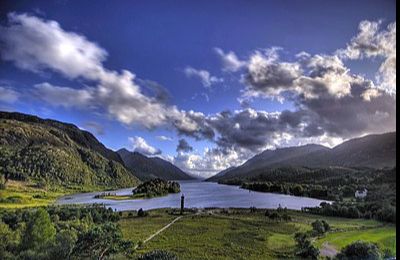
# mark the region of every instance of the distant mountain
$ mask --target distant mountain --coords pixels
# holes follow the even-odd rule
[[[147,180],[152,179],[159,178],[167,180],[188,180],[195,179],[171,163],[162,159],[158,157],[147,157],[141,153],[135,152],[131,152],[123,148],[117,151],[117,152],[121,157],[124,162],[126,167],[131,170],[142,180]]]
[[[219,172],[213,176],[206,180],[218,179],[222,177],[227,173],[234,170],[237,167],[232,167],[234,166],[230,167],[226,169]]]
[[[42,119],[36,116],[19,113],[0,112],[0,173],[5,175],[10,179],[39,181],[67,187],[88,188],[100,187],[109,188],[135,186],[139,181],[134,174],[124,167],[121,157],[115,152],[107,148],[90,133],[80,129],[75,125],[47,119]]]
[[[369,135],[364,137],[352,139],[341,144],[331,149],[320,145],[311,144],[297,147],[291,147],[272,150],[267,150],[257,155],[250,159],[242,165],[232,169],[228,169],[206,180],[208,181],[218,181],[224,179],[231,179],[235,178],[239,179],[260,174],[267,170],[282,167],[309,167],[313,168],[334,167],[364,167],[375,168],[392,167],[396,166],[396,132],[377,135]]]

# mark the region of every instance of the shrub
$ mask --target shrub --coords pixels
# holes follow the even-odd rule
[[[139,216],[137,217],[143,217],[148,216],[148,212],[144,211],[141,207],[138,211],[137,215]]]
[[[337,255],[337,259],[341,260],[358,259],[381,259],[381,255],[378,248],[375,244],[362,241],[357,241],[342,249],[340,253]]]
[[[282,216],[282,218],[283,220],[289,222],[287,221],[291,221],[291,219],[290,215],[289,215],[286,213],[285,212]]]
[[[308,234],[302,233],[296,233],[294,237],[297,245],[296,256],[303,258],[314,259],[318,259],[319,253],[319,249],[312,245],[312,244],[307,235]]]
[[[330,227],[328,223],[324,220],[316,220],[311,224],[313,228],[313,231],[317,234],[324,234],[324,233],[329,231],[330,229]]]
[[[279,214],[276,212],[272,212],[269,216],[270,219],[273,220],[280,220],[281,218],[280,214]]]
[[[139,257],[138,260],[178,260],[177,256],[170,252],[162,250],[156,250],[145,254]]]

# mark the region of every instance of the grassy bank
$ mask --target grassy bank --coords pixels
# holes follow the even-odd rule
[[[0,208],[13,208],[36,207],[49,205],[53,203],[60,197],[64,195],[78,193],[83,192],[98,191],[106,189],[106,187],[90,186],[75,186],[65,187],[53,185],[47,185],[43,187],[38,186],[37,183],[31,182],[26,182],[9,180],[7,184],[5,189],[0,189]]]
[[[6,189],[0,190],[0,208],[15,208],[32,207],[43,206],[48,205],[52,203],[59,197],[67,193],[67,190],[61,189],[51,189],[53,190],[38,187],[32,183],[15,181],[8,181]]]
[[[326,242],[337,251],[343,247],[357,240],[376,242],[382,251],[389,250],[395,253],[395,244],[396,233],[394,225],[386,224],[372,220],[338,218],[317,216],[293,211],[289,211],[292,220],[287,222],[274,221],[265,217],[263,211],[251,212],[245,208],[240,210],[229,210],[228,213],[220,210],[210,210],[197,213],[189,213],[151,240],[138,248],[138,253],[143,253],[158,249],[166,250],[174,253],[181,259],[261,259],[294,258],[295,242],[293,237],[296,232],[311,230],[311,223],[317,219],[323,219],[331,225],[332,231],[320,237],[314,238],[314,244],[321,249]],[[124,213],[124,217],[119,223],[125,238],[136,242],[142,241],[173,220],[176,216],[167,213],[165,209],[151,210],[149,216],[141,218]]]

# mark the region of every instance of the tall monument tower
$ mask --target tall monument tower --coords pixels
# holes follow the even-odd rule
[[[184,207],[184,194],[182,194],[181,199],[181,207],[180,214],[183,215]]]

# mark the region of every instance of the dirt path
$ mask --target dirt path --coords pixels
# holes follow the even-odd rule
[[[322,245],[322,246],[320,250],[320,252],[321,256],[332,257],[334,257],[338,252],[333,246],[326,242]]]
[[[143,241],[143,243],[145,243],[149,241],[162,232],[168,228],[172,225],[177,221],[183,217],[184,216],[180,216],[176,218],[171,222],[153,234]]]

